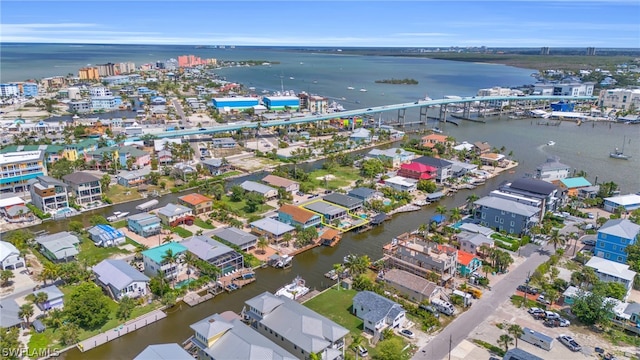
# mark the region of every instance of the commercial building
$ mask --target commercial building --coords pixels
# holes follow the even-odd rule
[[[626,264],[628,255],[625,250],[628,245],[632,245],[636,243],[638,235],[640,232],[640,226],[626,219],[613,219],[608,221],[598,229],[596,245],[593,251],[595,256],[623,264]]]
[[[80,80],[94,80],[96,81],[100,79],[100,75],[97,67],[85,67],[79,69],[78,74]]]
[[[102,192],[100,178],[88,172],[76,172],[63,177],[64,182],[68,184],[75,198],[76,204],[83,206],[92,203],[102,201]]]
[[[594,83],[587,82],[583,83],[571,82],[561,82],[559,83],[553,83],[549,84],[545,83],[539,84],[535,84],[534,87],[533,95],[554,96],[567,96],[571,97],[576,96],[593,96]]]
[[[121,98],[118,96],[104,96],[100,97],[91,97],[91,106],[92,110],[96,111],[103,110],[107,111],[110,110],[116,110],[122,102]]]
[[[99,76],[103,77],[116,75],[116,68],[115,64],[111,63],[108,63],[104,64],[100,64],[95,66],[98,72]]]
[[[264,105],[270,110],[275,111],[288,109],[293,110],[298,110],[300,107],[300,99],[295,96],[264,96],[263,101]]]
[[[38,85],[37,83],[29,82],[25,82],[22,86],[22,95],[25,97],[35,97],[37,96],[39,92]]]
[[[226,97],[224,98],[215,98],[211,99],[212,106],[220,111],[224,112],[235,111],[241,111],[259,105],[259,99],[252,97]]]
[[[23,192],[28,190],[28,181],[47,174],[44,158],[45,152],[38,149],[38,151],[33,151],[11,152],[0,154],[0,192]]]
[[[56,212],[58,210],[69,206],[68,199],[67,185],[61,181],[48,176],[42,175],[28,181],[31,197],[31,201],[34,206],[46,213]]]
[[[5,84],[0,84],[0,97],[4,98],[17,97],[20,95],[20,92],[18,84],[12,83],[3,83]]]
[[[69,112],[73,113],[77,113],[79,114],[91,112],[92,107],[92,103],[86,100],[81,100],[77,101],[72,101],[68,103],[68,106]]]
[[[616,109],[627,110],[633,107],[637,110],[640,109],[640,89],[620,89],[613,89],[601,90],[599,95],[598,102],[599,107]]]

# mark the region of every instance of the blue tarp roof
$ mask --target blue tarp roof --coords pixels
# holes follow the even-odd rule
[[[432,221],[430,222],[435,222],[439,224],[445,221],[446,217],[444,215],[439,214],[432,216],[430,220]]]

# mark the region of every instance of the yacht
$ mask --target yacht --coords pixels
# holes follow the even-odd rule
[[[555,142],[553,141],[548,141],[547,145],[550,146],[556,145],[555,144]]]
[[[367,92],[367,90],[363,88],[362,88],[358,91],[363,92]]]
[[[306,286],[305,281],[302,277],[298,276],[290,283],[286,285],[275,292],[276,296],[282,295],[292,300],[296,300],[308,293],[311,290]]]
[[[117,221],[117,220],[125,217],[130,214],[128,213],[130,212],[121,212],[117,211],[113,213],[114,214],[106,219],[110,222],[112,222]]]
[[[289,77],[290,80],[294,80],[296,78],[292,77]]]
[[[355,88],[351,86],[347,87],[348,90],[354,90]]]

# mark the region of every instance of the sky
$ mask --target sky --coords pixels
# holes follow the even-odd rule
[[[196,45],[373,47],[447,47],[451,46],[524,47],[565,47],[640,48],[640,0],[593,1],[589,0],[485,1],[418,1],[321,1],[296,0],[286,1],[203,1],[120,1],[59,1],[2,0],[0,4],[0,42],[132,44],[173,44]]]

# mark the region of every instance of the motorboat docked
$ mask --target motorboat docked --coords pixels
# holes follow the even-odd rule
[[[431,129],[430,130],[435,133],[442,134],[443,132],[442,130],[437,127],[435,127]]]
[[[548,141],[547,144],[548,146],[552,146],[556,144],[555,143],[554,141]]]
[[[121,212],[117,211],[113,213],[113,215],[108,217],[107,219],[109,222],[113,222],[125,217],[130,214],[128,213],[130,212]]]
[[[347,87],[348,90],[354,90],[355,88],[351,86]]]
[[[301,297],[307,294],[310,290],[306,285],[305,281],[301,276],[297,276],[292,282],[277,290],[275,293],[276,297],[281,295],[293,300],[296,300]]]

